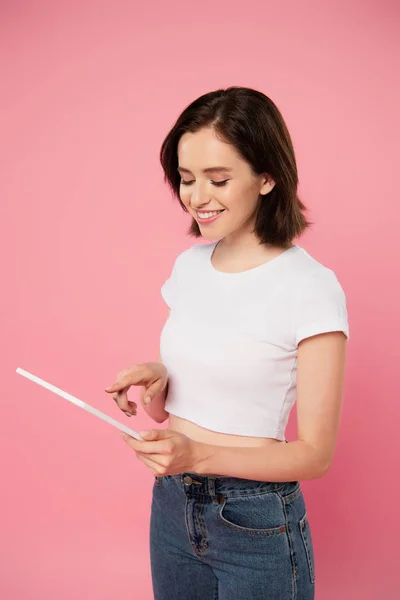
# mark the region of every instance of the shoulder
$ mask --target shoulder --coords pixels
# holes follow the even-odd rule
[[[332,295],[337,297],[337,299],[343,299],[345,295],[343,288],[335,272],[330,267],[323,264],[313,257],[304,248],[299,247],[296,266],[297,282],[294,291],[297,298],[309,297],[313,295]]]
[[[333,270],[319,262],[302,249],[297,259],[297,277],[296,284],[292,290],[292,321],[295,326],[296,343],[307,337],[320,333],[341,330],[349,338],[349,329],[346,297],[342,286]]]
[[[212,252],[213,244],[197,244],[180,252],[175,259],[169,276],[162,286],[161,291],[163,297],[167,304],[171,309],[176,305],[178,298],[178,290],[182,290],[182,286],[190,286],[194,278],[199,272],[199,267],[201,263],[205,264],[206,257]]]
[[[180,268],[184,268],[186,266],[191,265],[195,262],[203,262],[208,260],[217,242],[213,242],[211,243],[205,243],[197,244],[193,245],[182,251],[178,254],[175,260],[175,265]]]

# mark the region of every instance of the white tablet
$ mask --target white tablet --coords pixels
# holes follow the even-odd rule
[[[82,401],[34,375],[18,367],[15,371],[19,374],[49,390],[74,404],[92,414],[103,420],[136,439],[142,442],[142,439],[139,434],[118,421],[110,417],[104,413]]]

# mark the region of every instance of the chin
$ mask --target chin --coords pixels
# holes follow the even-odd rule
[[[215,241],[219,240],[223,237],[224,237],[222,233],[219,233],[215,231],[211,231],[211,229],[206,227],[202,228],[199,224],[199,228],[201,235],[201,237],[210,241]],[[207,231],[207,229],[210,229],[210,231]]]
[[[221,239],[224,235],[219,227],[215,226],[213,227],[199,224],[197,220],[192,215],[192,222],[190,227],[188,231],[189,235],[199,238],[200,237],[212,241],[216,241]]]

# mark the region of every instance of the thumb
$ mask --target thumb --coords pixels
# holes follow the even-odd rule
[[[150,404],[151,400],[161,392],[161,384],[160,380],[158,380],[147,388],[143,388],[142,393],[142,399],[145,405],[146,405]]]
[[[146,441],[156,441],[164,439],[167,439],[171,437],[171,432],[167,429],[160,430],[152,429],[153,430],[139,432],[140,436]]]

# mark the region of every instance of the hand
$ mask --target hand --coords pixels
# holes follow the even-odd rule
[[[163,430],[152,430],[145,432],[139,432],[144,441],[138,441],[130,436],[122,434],[123,438],[131,448],[135,451],[137,458],[147,466],[154,476],[175,475],[186,471],[195,472],[200,458],[200,448],[201,444],[192,440],[183,434],[169,429]]]
[[[142,403],[146,405],[150,403],[152,398],[162,392],[166,387],[168,380],[168,372],[165,366],[160,362],[151,362],[135,365],[118,373],[116,382],[104,390],[108,393],[113,394],[113,398],[121,410],[128,416],[137,415],[137,403],[128,400],[127,392],[132,385],[138,385],[142,386],[140,397]]]

